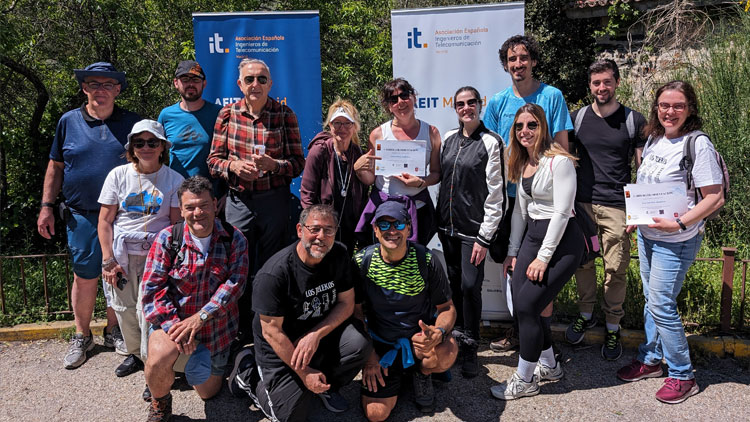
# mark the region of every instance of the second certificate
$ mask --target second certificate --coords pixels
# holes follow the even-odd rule
[[[425,166],[426,158],[426,140],[377,140],[375,143],[375,155],[381,159],[375,161],[375,175],[380,176],[384,176],[399,175],[403,173],[408,173],[417,176],[426,176],[426,170]]]

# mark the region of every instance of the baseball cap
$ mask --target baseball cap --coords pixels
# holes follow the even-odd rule
[[[382,203],[376,210],[371,223],[376,223],[381,217],[390,217],[396,220],[409,223],[411,219],[405,205],[401,202],[389,200]]]
[[[184,60],[179,63],[175,72],[175,77],[178,78],[184,75],[190,75],[197,76],[205,80],[206,78],[205,74],[202,68],[198,62],[193,60]]]
[[[125,145],[125,149],[128,150],[131,138],[135,135],[144,132],[148,132],[152,134],[158,138],[166,142],[166,147],[171,148],[172,143],[166,139],[164,128],[159,122],[153,120],[147,119],[143,119],[135,124],[131,130],[127,137],[127,142]]]
[[[332,116],[331,115],[330,121],[332,121],[338,117],[344,117],[348,120],[353,123],[355,123],[355,121],[351,115],[347,112],[345,108],[341,107],[339,107],[339,109],[338,107]]]

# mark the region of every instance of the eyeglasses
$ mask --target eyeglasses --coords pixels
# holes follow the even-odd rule
[[[407,100],[411,97],[412,93],[413,92],[406,91],[402,91],[400,94],[396,95],[392,95],[388,97],[388,101],[390,104],[394,104],[398,103],[399,99],[406,101]]]
[[[148,147],[153,149],[158,147],[162,141],[157,138],[153,137],[151,138],[135,138],[131,139],[131,145],[136,149],[143,148],[146,144]]]
[[[335,227],[327,226],[313,226],[303,225],[311,234],[316,235],[317,235],[322,231],[325,236],[331,236],[335,235],[337,230]]]
[[[394,222],[383,220],[379,220],[376,224],[381,231],[386,231],[390,230],[391,227],[393,227],[397,230],[402,230],[406,227],[406,223],[402,221],[392,221]]]
[[[456,101],[455,104],[457,111],[458,109],[462,109],[465,107],[476,107],[478,100],[476,99],[470,99],[465,102],[463,101]]]
[[[658,107],[661,112],[665,112],[672,108],[675,112],[680,113],[684,111],[687,107],[687,104],[683,103],[679,103],[671,104],[663,102],[659,102],[661,103],[658,103]]]
[[[534,131],[538,129],[540,123],[532,121],[527,123],[526,126],[529,130]],[[520,131],[524,129],[524,123],[514,123],[514,128],[516,132]]]
[[[335,122],[335,121],[330,123],[333,128],[337,130],[343,127],[347,129],[351,128],[354,124],[354,123],[350,121],[340,122]]]
[[[262,85],[266,85],[268,81],[268,77],[264,75],[254,76],[250,75],[243,78],[245,85],[249,85],[251,84],[257,79],[258,83]]]
[[[115,83],[107,82],[103,83],[95,82],[86,82],[86,83],[89,88],[93,90],[97,90],[101,88],[107,91],[112,91],[115,87],[119,85],[119,83]]]
[[[199,84],[203,82],[202,78],[196,76],[192,77],[182,76],[184,77],[177,78],[184,84],[192,83],[195,84]]]

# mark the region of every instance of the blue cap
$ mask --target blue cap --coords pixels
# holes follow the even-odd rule
[[[117,70],[111,63],[105,62],[98,62],[90,65],[83,69],[75,69],[74,72],[79,84],[83,84],[85,77],[94,76],[111,78],[118,81],[121,86],[121,92],[127,88],[126,73]]]
[[[381,204],[376,210],[371,223],[376,223],[381,218],[387,216],[399,221],[410,223],[410,216],[404,203],[393,200],[387,200]]]

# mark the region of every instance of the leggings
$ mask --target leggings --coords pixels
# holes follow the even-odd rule
[[[528,220],[527,231],[521,245],[515,265],[511,284],[514,312],[517,316],[519,324],[520,357],[529,362],[537,362],[543,350],[551,347],[552,343],[549,331],[544,329],[540,313],[556,296],[580,265],[584,248],[584,238],[580,228],[575,219],[570,218],[563,236],[549,262],[541,282],[531,281],[526,276],[527,267],[535,259],[544,239],[550,220]]]
[[[438,232],[442,245],[452,292],[452,297],[457,313],[456,325],[463,327],[466,335],[473,340],[479,341],[479,334],[482,305],[481,291],[484,277],[484,261],[478,267],[470,263],[474,242],[447,235],[442,232]]]

